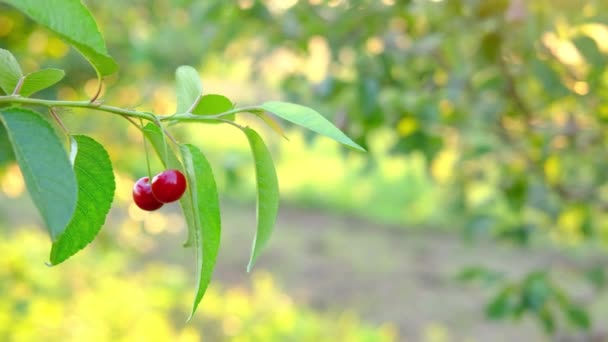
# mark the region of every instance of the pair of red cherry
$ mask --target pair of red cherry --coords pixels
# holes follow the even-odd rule
[[[133,199],[136,205],[143,210],[149,211],[153,211],[158,209],[166,203],[174,202],[180,199],[186,189],[186,180],[184,176],[179,170],[171,169],[162,172],[153,177],[151,183],[148,177],[142,177],[134,184],[133,191]]]

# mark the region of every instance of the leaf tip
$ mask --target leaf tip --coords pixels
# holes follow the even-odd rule
[[[361,152],[367,153],[367,150],[361,146],[357,144],[354,145],[356,146],[353,146],[355,149]]]
[[[192,311],[186,321],[186,323],[190,323],[194,316],[194,311]]]
[[[252,273],[251,272],[254,266],[255,262],[255,258],[256,257],[252,256],[246,268],[246,272],[248,273]]]

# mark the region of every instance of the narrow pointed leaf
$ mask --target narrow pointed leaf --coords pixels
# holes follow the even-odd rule
[[[37,113],[27,109],[19,108],[9,108],[1,111],[0,120],[6,129],[12,146],[15,157],[19,165],[31,198],[38,209],[49,231],[53,242],[59,237],[74,214],[77,200],[77,182],[66,152],[50,124]]]
[[[43,69],[26,75],[21,88],[19,94],[26,97],[31,95],[39,91],[47,88],[55,84],[61,80],[65,76],[65,72],[63,70],[51,68]]]
[[[219,201],[216,184],[210,164],[204,156],[196,147],[187,144],[179,146],[185,168],[188,185],[188,190],[185,196],[189,196],[192,200],[193,206],[192,214],[195,218],[196,232],[195,237],[197,273],[197,290],[189,320],[191,319],[206,291],[211,279],[214,270],[219,249],[221,233],[221,225]]]
[[[252,151],[255,167],[257,190],[257,199],[256,212],[257,228],[253,243],[251,255],[247,270],[249,272],[263,249],[268,242],[272,233],[278,212],[279,200],[279,192],[277,176],[272,158],[270,152],[257,132],[249,128],[244,128],[243,130],[247,137]]]
[[[185,173],[184,168],[172,149],[168,148],[166,149],[167,153],[167,162],[165,162],[163,156],[165,153],[165,147],[161,131],[156,125],[149,123],[144,128],[144,134],[153,147],[165,167],[177,169]],[[179,203],[185,218],[188,229],[188,235],[187,239],[184,243],[184,247],[191,247],[194,243],[196,226],[193,214],[193,206],[191,196],[182,196]]]
[[[198,72],[192,66],[179,66],[176,71],[176,88],[177,106],[176,113],[186,113],[201,96],[203,91],[202,86]]]
[[[80,0],[47,0],[43,1],[35,0],[0,0],[16,8],[41,25],[46,27],[76,48],[89,62],[94,68],[100,77],[106,76],[115,72],[118,68],[116,63],[107,51],[104,40],[93,17],[89,11]]]
[[[263,103],[260,108],[288,121],[311,130],[317,133],[328,137],[336,141],[345,145],[361,151],[365,151],[365,149],[353,141],[334,125],[318,112],[310,108],[295,104],[284,102],[272,101]]]
[[[21,69],[17,61],[10,51],[0,48],[0,88],[7,94],[11,94],[14,90],[19,80],[19,78],[23,76]]]
[[[77,135],[72,137],[78,146],[74,167],[78,186],[78,200],[74,215],[65,230],[52,245],[50,256],[51,264],[56,265],[64,261],[92,242],[105,222],[112,203],[115,189],[115,183],[111,161],[104,147],[91,138],[83,135]]]
[[[203,115],[211,115],[220,114],[224,112],[228,111],[234,108],[233,103],[226,97],[222,95],[214,94],[208,94],[201,97],[196,107],[192,110],[192,114]],[[234,120],[235,116],[234,114],[222,116],[222,119],[227,120]],[[220,121],[208,121],[211,122],[222,122]]]

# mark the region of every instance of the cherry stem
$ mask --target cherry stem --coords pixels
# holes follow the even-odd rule
[[[149,182],[153,181],[152,180],[152,174],[150,162],[148,146],[146,137],[144,132],[142,119],[140,117],[140,124],[139,128],[142,133],[143,142],[145,155],[147,168]],[[127,120],[131,121],[131,118]]]
[[[164,149],[163,162],[166,167],[169,167],[168,150],[168,145],[166,140],[166,136],[168,136],[177,144],[173,138],[167,133],[162,124],[160,120],[157,116],[154,116],[154,122],[160,130],[164,147]]]
[[[61,128],[66,135],[68,139],[68,143],[70,155],[70,160],[73,165],[75,163],[76,155],[78,150],[78,146],[76,141],[75,139],[70,133],[59,117],[54,110],[53,107],[49,107],[48,109],[51,115]]]
[[[50,113],[54,119],[66,134],[69,136],[70,134],[68,130],[54,110],[53,107],[50,107],[48,108]]]
[[[163,127],[163,131],[165,135],[166,134],[173,143],[177,146],[179,146],[179,144],[175,138],[170,134],[168,130]]]
[[[138,130],[143,131],[142,126],[134,121],[134,120],[127,116],[121,116],[128,121],[138,129]],[[140,117],[140,122],[141,124],[142,120]]]

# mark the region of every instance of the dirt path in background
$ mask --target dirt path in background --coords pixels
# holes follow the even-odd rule
[[[483,308],[493,291],[458,282],[455,277],[464,267],[479,265],[502,271],[517,279],[531,270],[544,270],[553,265],[574,262],[561,251],[546,248],[522,249],[486,242],[468,246],[458,234],[453,234],[380,225],[349,218],[290,208],[281,208],[276,229],[268,249],[258,261],[257,268],[269,270],[291,296],[319,310],[354,309],[367,321],[378,323],[393,322],[398,325],[401,336],[407,341],[423,341],[427,331],[438,324],[446,328],[451,341],[542,341],[548,339],[537,323],[530,316],[515,324],[508,322],[490,322],[485,319]],[[254,219],[242,212],[251,213],[252,207],[225,207],[225,225],[218,269],[218,277],[228,283],[247,283],[248,275],[243,272],[248,256]],[[596,317],[608,317],[608,295],[596,304]],[[577,294],[585,290],[568,279],[563,282],[577,287]],[[596,322],[595,327],[607,327],[608,321]],[[585,338],[574,339],[568,338],[561,341],[589,341]]]
[[[392,322],[398,326],[402,338],[409,341],[423,341],[431,327],[439,325],[446,327],[450,341],[542,341],[548,339],[534,320],[525,317],[518,325],[504,322],[488,322],[483,316],[483,306],[491,292],[455,281],[455,276],[464,266],[481,265],[504,271],[516,277],[533,269],[544,269],[561,258],[556,252],[534,249],[525,250],[502,247],[485,243],[475,246],[467,246],[457,234],[439,233],[372,224],[351,219],[290,208],[281,208],[277,226],[269,246],[256,265],[256,269],[270,271],[285,292],[298,302],[322,311],[354,310],[366,321],[375,323]],[[254,226],[253,208],[235,205],[224,205],[222,243],[215,278],[226,284],[242,286],[249,284],[251,278],[245,272]]]
[[[543,249],[515,249],[488,243],[468,247],[457,234],[442,233],[372,224],[354,219],[283,207],[280,212],[276,229],[268,248],[258,261],[255,269],[270,271],[282,289],[297,302],[321,311],[340,312],[346,310],[357,312],[365,321],[372,323],[392,322],[398,326],[402,340],[423,341],[431,327],[439,325],[447,329],[448,341],[542,341],[548,339],[533,320],[524,318],[518,325],[505,322],[488,322],[483,315],[483,306],[491,292],[458,282],[453,278],[465,266],[480,265],[504,271],[516,277],[534,269],[543,269],[565,258],[560,252]],[[222,206],[223,225],[222,242],[215,279],[226,285],[249,286],[251,278],[245,271],[255,222],[253,206],[243,206],[227,203]],[[152,250],[134,263],[146,263],[152,261],[177,263],[189,268],[192,260],[188,253],[175,253],[175,246],[181,246],[183,235],[162,234],[154,237],[159,244]],[[23,223],[25,217],[31,217],[31,203],[10,202],[6,223]],[[608,299],[605,295],[597,304],[596,317],[608,317]],[[606,327],[608,322],[595,322],[595,327]],[[119,217],[125,214],[113,210],[113,216]],[[107,233],[119,227],[106,227]],[[561,341],[580,341],[568,339]]]

